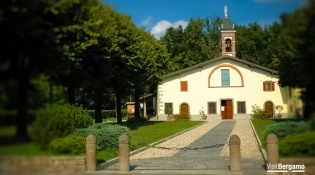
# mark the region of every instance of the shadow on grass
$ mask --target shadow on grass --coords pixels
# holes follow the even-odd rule
[[[23,139],[15,137],[16,136],[0,136],[0,146],[13,145],[17,145],[26,143],[30,143],[32,141],[28,138],[23,138]]]
[[[137,130],[139,127],[146,126],[154,125],[159,123],[166,122],[164,121],[138,121],[134,122],[124,122],[120,125],[130,128],[130,130]],[[119,123],[114,122],[112,123],[105,123],[108,124],[116,125]]]
[[[140,121],[142,122],[138,122],[132,123],[124,122],[122,125],[127,127],[131,129],[129,130],[136,130],[140,127],[144,126],[148,126],[153,125],[164,122],[165,121]]]

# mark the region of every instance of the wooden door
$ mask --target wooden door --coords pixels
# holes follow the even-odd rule
[[[265,108],[266,112],[270,114],[272,118],[274,116],[273,111],[274,107],[273,109],[273,104],[270,102],[266,102],[265,104]]]
[[[222,119],[233,119],[233,109],[232,100],[221,100],[221,115]]]
[[[189,116],[189,108],[187,103],[184,103],[180,105],[180,114],[182,115]]]
[[[221,111],[221,115],[222,119],[227,119],[226,104],[226,100],[221,100],[221,109],[220,109]]]
[[[233,113],[232,100],[226,100],[226,105],[227,119],[233,119]]]

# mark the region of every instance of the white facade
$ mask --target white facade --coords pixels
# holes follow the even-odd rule
[[[266,107],[266,103],[272,104],[272,112],[274,116],[278,114],[274,107],[278,105],[283,105],[282,117],[286,117],[288,112],[287,97],[288,88],[283,88],[278,85],[278,72],[243,60],[225,55],[182,70],[165,75],[163,81],[158,85],[157,94],[157,114],[158,120],[166,120],[167,112],[165,109],[165,105],[171,105],[172,109],[172,114],[177,114],[181,113],[181,105],[186,103],[188,106],[188,112],[193,120],[200,120],[201,116],[199,112],[202,108],[208,119],[218,119],[222,118],[222,112],[224,109],[224,100],[232,101],[232,118],[237,119],[250,118],[252,113],[252,106],[256,104],[263,109]],[[228,70],[229,74],[229,86],[222,86],[222,69]],[[273,82],[274,88],[268,91],[264,87],[264,82]],[[187,91],[181,91],[181,81],[187,81]],[[209,111],[210,109],[209,102],[215,103],[215,110]],[[237,109],[242,106],[242,109]]]

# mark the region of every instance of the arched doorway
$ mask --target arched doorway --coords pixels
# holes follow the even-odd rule
[[[265,111],[272,116],[271,117],[275,116],[274,115],[274,110],[273,103],[269,101],[264,103],[266,104],[264,105],[265,107]]]
[[[180,115],[184,115],[188,117],[189,115],[189,105],[186,103],[182,103],[180,106]]]

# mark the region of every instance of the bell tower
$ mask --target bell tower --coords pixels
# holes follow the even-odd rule
[[[236,31],[234,27],[234,24],[229,20],[228,15],[228,7],[226,6],[224,6],[224,16],[223,25],[222,23],[220,28],[221,34],[221,46],[222,52],[221,50],[221,55],[228,55],[234,57],[236,57],[236,51],[235,42],[236,44],[235,38],[236,40],[235,35]]]

